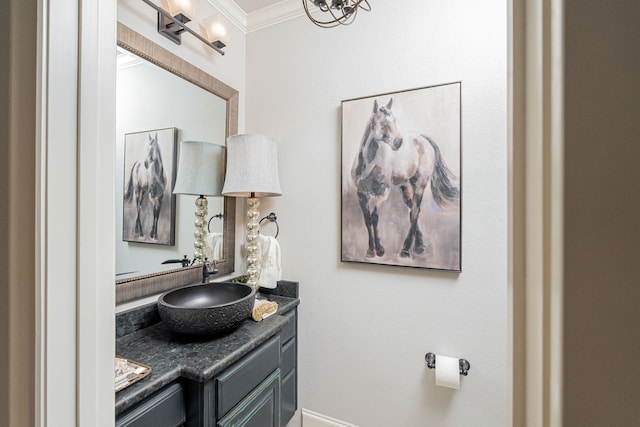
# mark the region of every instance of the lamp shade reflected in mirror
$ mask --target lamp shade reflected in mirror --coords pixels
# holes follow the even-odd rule
[[[202,141],[182,141],[180,145],[178,171],[175,185],[173,191],[174,194],[183,194],[213,196],[221,196],[222,190],[224,180],[225,156],[225,147],[220,145]]]
[[[205,262],[206,242],[205,242],[208,211],[208,203],[205,196],[220,196],[224,179],[224,155],[225,147],[202,141],[181,141],[180,146],[180,151],[177,177],[173,192],[175,194],[193,195],[198,196],[195,202],[194,260],[196,264]]]

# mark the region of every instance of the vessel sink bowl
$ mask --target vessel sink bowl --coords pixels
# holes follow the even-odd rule
[[[160,296],[157,304],[160,317],[169,329],[180,335],[203,337],[227,333],[235,329],[246,319],[250,317],[255,299],[255,292],[250,286],[241,283],[223,282],[215,282],[206,284],[194,284],[168,291]]]

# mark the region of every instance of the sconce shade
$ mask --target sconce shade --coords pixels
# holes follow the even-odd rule
[[[238,197],[269,197],[282,195],[278,175],[277,142],[265,136],[252,134],[240,134],[227,137],[227,162],[225,182],[222,194],[227,196]]]
[[[225,147],[212,143],[200,141],[182,141],[180,144],[180,155],[176,181],[173,191],[174,194],[187,194],[199,196],[220,196],[224,180],[224,156]]]
[[[186,17],[188,19],[185,21],[181,20],[182,22],[188,22],[193,19],[195,15],[195,11],[198,5],[199,0],[162,0],[162,7],[173,16],[177,17],[181,15]]]
[[[218,47],[222,48],[228,45],[230,37],[228,26],[220,15],[216,14],[206,18],[202,21],[202,25],[205,31],[207,40],[211,43],[217,43]]]

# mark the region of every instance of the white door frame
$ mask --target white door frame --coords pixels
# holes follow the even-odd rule
[[[563,106],[562,102],[563,80],[563,9],[561,0],[511,0],[509,29],[510,142],[509,188],[510,196],[510,273],[513,392],[513,425],[527,427],[558,427],[562,425],[562,353],[563,185]]]
[[[37,426],[113,426],[114,401],[112,365],[115,345],[114,224],[115,101],[116,2],[93,0],[40,0],[38,11],[38,147],[37,171],[39,184],[36,194],[39,205],[38,212],[37,253],[38,263],[36,313],[36,386],[35,417]]]
[[[78,358],[77,371],[77,410],[79,426],[114,426],[115,393],[113,387],[113,363],[115,352],[115,198],[115,171],[116,41],[117,1],[81,0],[80,27],[80,45],[78,116],[78,222],[79,246],[78,250],[77,315]]]

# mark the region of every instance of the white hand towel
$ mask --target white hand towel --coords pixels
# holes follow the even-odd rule
[[[223,234],[218,232],[212,232],[207,234],[205,238],[205,247],[203,250],[204,254],[209,260],[218,262],[223,260]]]
[[[282,275],[281,264],[281,256],[279,242],[273,237],[260,235],[258,244],[259,248],[259,255],[261,271],[258,283],[261,287],[273,289],[277,287],[277,281],[281,279]]]

